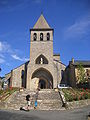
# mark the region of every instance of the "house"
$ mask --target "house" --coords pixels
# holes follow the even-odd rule
[[[87,87],[90,88],[90,61],[77,60],[71,59],[73,60],[69,61],[69,64],[66,68],[63,75],[63,82],[69,85],[69,86],[76,87],[79,83],[78,78],[79,70],[78,72],[78,67],[80,64],[83,68],[85,73],[85,77],[83,78],[85,78],[87,83]]]

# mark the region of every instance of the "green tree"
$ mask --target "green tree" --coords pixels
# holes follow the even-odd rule
[[[86,82],[86,77],[84,68],[81,63],[79,65],[78,63],[77,70],[77,79],[78,81],[76,82],[81,83],[79,82],[84,83]]]

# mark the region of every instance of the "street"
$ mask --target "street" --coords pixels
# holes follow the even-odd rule
[[[28,112],[22,111],[6,110],[0,110],[0,120],[86,120],[87,118],[88,113],[89,115],[90,110],[90,106],[86,106],[88,107],[84,107],[79,109],[68,110],[54,111],[46,111],[32,110]]]

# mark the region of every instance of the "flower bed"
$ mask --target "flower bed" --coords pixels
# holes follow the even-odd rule
[[[66,101],[70,101],[68,102],[81,100],[87,99],[90,99],[90,89],[82,89],[84,88],[80,89],[66,88],[68,89],[63,89],[61,90],[65,93],[64,94]]]

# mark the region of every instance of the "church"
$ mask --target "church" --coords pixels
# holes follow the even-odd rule
[[[62,79],[62,75],[64,70],[65,70],[66,66],[61,62],[60,58],[60,54],[54,54],[53,51],[53,39],[54,29],[51,28],[46,20],[43,15],[42,13],[41,15],[37,21],[32,29],[30,29],[30,60],[20,66],[16,68],[11,70],[11,72],[5,75],[5,77],[9,82],[9,86],[12,87],[16,87],[23,88],[21,87],[31,90],[35,90],[38,86],[41,89],[52,89],[57,88],[58,84],[60,84],[60,83]]]

